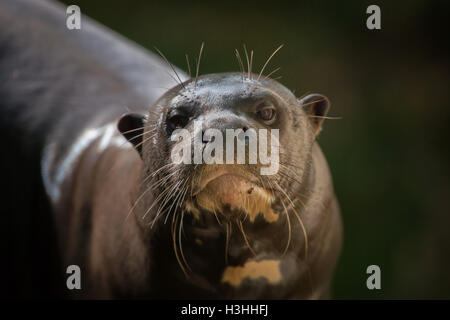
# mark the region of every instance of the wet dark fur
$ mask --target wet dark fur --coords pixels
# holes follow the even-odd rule
[[[287,242],[287,228],[283,205],[277,200],[273,206],[281,216],[277,222],[269,224],[259,216],[254,223],[244,221],[243,226],[248,237],[246,242],[235,220],[227,222],[233,225],[228,252],[225,256],[226,230],[210,212],[203,212],[197,221],[180,206],[170,215],[168,223],[164,224],[164,214],[151,229],[148,225],[160,209],[157,205],[144,220],[142,215],[163,191],[162,185],[140,201],[127,221],[126,216],[140,194],[168,170],[142,184],[143,179],[169,161],[170,144],[164,122],[172,98],[182,92],[185,105],[192,104],[199,114],[203,114],[214,105],[201,88],[222,99],[216,111],[242,108],[270,94],[251,84],[239,95],[241,74],[210,75],[197,79],[198,87],[190,92],[182,90],[184,85],[179,85],[158,99],[174,83],[167,73],[167,66],[159,59],[83,18],[82,31],[69,31],[65,26],[65,12],[55,6],[41,1],[8,0],[0,3],[0,127],[8,157],[2,157],[3,187],[2,200],[6,249],[7,293],[14,296],[65,296],[69,293],[65,288],[65,267],[69,264],[79,264],[83,273],[82,291],[69,292],[76,297],[93,298],[320,298],[328,295],[332,272],[340,251],[340,215],[326,165],[316,143],[313,124],[297,99],[285,88],[273,80],[262,78],[259,87],[274,90],[289,106],[279,119],[283,141],[289,142],[290,148],[281,151],[282,164],[294,166],[300,176],[298,182],[279,175],[277,181],[293,200],[309,203],[311,212],[301,212],[301,217],[309,227],[310,256],[306,257],[303,229],[291,211],[292,243],[285,255],[281,256]],[[63,194],[57,205],[52,207],[45,192],[41,176],[43,150],[52,142],[58,146],[49,175],[82,130],[117,120],[127,111],[148,115],[146,132],[158,126],[158,142],[156,146],[150,140],[143,144],[141,156],[133,149],[122,151],[111,148],[99,157],[91,146],[83,153],[62,189]],[[238,289],[220,281],[226,265],[241,265],[248,259],[260,260],[267,258],[281,259],[282,280],[277,285],[269,285],[265,279],[244,280]],[[182,248],[192,271],[186,276],[181,270],[174,251],[171,224],[173,217],[180,219],[184,212]],[[177,181],[196,175],[190,168],[185,168],[170,181]],[[232,89],[228,96],[221,91],[223,84],[229,84]],[[237,121],[223,124],[232,127],[242,124]],[[227,208],[221,217],[226,224]],[[254,249],[256,257],[250,251],[247,240]],[[202,240],[203,245],[197,245],[196,238]],[[317,199],[319,206],[310,205]]]
[[[29,296],[49,297],[66,293],[64,268],[61,262],[54,220],[64,217],[54,217],[43,187],[40,165],[43,147],[50,141],[62,141],[57,155],[62,156],[82,129],[89,126],[97,126],[117,118],[128,110],[145,110],[166,90],[162,87],[171,87],[174,82],[167,74],[168,70],[161,60],[85,17],[82,20],[82,30],[67,30],[65,6],[47,1],[2,0],[0,4],[0,125],[2,140],[1,178],[2,220],[2,243],[5,247],[6,256],[2,260],[3,274],[7,283],[4,293],[10,296]],[[84,228],[89,229],[87,221]]]

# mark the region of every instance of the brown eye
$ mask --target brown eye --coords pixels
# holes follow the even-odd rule
[[[270,121],[274,120],[275,114],[275,109],[272,107],[265,107],[263,108],[257,112],[257,116],[262,120],[266,122],[272,122]]]

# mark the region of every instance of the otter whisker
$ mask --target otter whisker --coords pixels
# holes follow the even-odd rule
[[[178,238],[179,245],[180,249],[181,256],[185,265],[189,270],[189,271],[193,271],[192,270],[185,257],[183,250],[181,235],[183,226],[184,210],[181,214],[181,220],[179,225]]]
[[[300,185],[304,184],[301,182],[302,178],[301,178],[296,174],[291,170],[293,169],[284,166],[280,166],[279,175],[293,182],[295,182],[299,184]],[[289,173],[283,171],[286,170],[284,169],[289,170]],[[303,201],[302,204],[304,207]]]
[[[181,197],[182,195],[182,189],[183,191],[186,185],[187,185],[188,181],[187,179],[182,179],[182,184],[180,187],[181,190],[178,193],[173,199],[172,205],[167,209],[169,210],[165,210],[164,213],[166,216],[164,223],[166,223],[168,218],[172,212],[172,208],[176,209],[178,205],[179,204],[175,205]],[[172,215],[175,216],[175,213]],[[174,204],[175,206],[174,208]]]
[[[341,120],[342,118],[342,117],[326,116],[322,116],[308,115],[308,117],[315,118],[325,119],[332,120]]]
[[[257,79],[257,81],[259,80],[263,72],[270,61],[273,57],[284,45],[285,44],[283,44],[279,46],[269,57],[263,66],[263,68],[261,70]]]
[[[181,207],[184,202],[186,198],[187,192],[188,194],[189,185],[190,184],[186,183],[185,190],[183,194],[183,196],[178,206],[180,209]]]
[[[139,137],[140,136],[142,136],[147,133],[143,133],[143,134],[136,135],[136,136],[128,140],[126,140],[120,143],[118,147],[120,148],[126,144],[129,143],[131,143],[131,140],[133,140]],[[113,162],[110,167],[110,168],[107,169],[107,172],[106,174],[108,177],[111,173],[112,170],[116,168],[118,164],[117,162]],[[133,150],[135,149],[131,149],[129,150]]]
[[[275,73],[281,69],[281,67],[279,67],[277,68],[272,71],[267,75],[264,77],[269,78],[270,78],[271,75]]]
[[[288,226],[288,240],[285,248],[283,252],[283,255],[285,255],[289,247],[291,240],[292,233],[290,219],[288,211],[283,200],[284,199],[280,199],[280,200],[285,211],[286,218]]]
[[[188,54],[185,54],[187,64],[189,77],[191,78],[192,77],[190,64],[189,59],[189,58]]]
[[[155,49],[166,62],[170,67],[176,76],[179,82],[179,85],[180,83],[185,90],[185,87],[181,79],[173,66],[168,60],[165,56],[158,48],[154,47]]]
[[[316,104],[318,102],[322,102],[327,100],[324,97],[323,99],[319,99],[312,101],[311,101],[307,103],[302,104],[303,108],[305,106]],[[303,98],[297,98],[300,100]]]
[[[153,190],[159,185],[164,182],[166,181],[172,176],[177,173],[181,169],[178,169],[173,172],[165,176],[158,180],[147,188],[142,193],[137,199],[129,211],[125,219],[126,220],[137,205],[139,202],[145,195],[148,191]],[[147,179],[153,175],[147,175],[140,184],[141,188]],[[162,169],[168,165],[164,165],[159,169],[158,170]],[[167,164],[171,166],[171,163]]]
[[[146,190],[141,193],[141,194],[135,201],[128,213],[125,219],[126,221],[130,215],[137,205],[143,198],[148,192],[149,191],[154,189],[150,187],[149,186]]]
[[[252,72],[253,56],[253,50],[251,50],[250,57],[250,61],[249,76],[250,81],[252,78]]]
[[[120,133],[125,134],[141,130],[145,129],[145,126],[140,126],[142,127],[138,127],[130,130],[128,130]]]
[[[200,50],[197,63],[196,67],[196,71],[195,88],[197,85],[197,81],[199,73],[200,64],[203,51],[204,47],[204,42],[202,42],[200,49]]]
[[[177,224],[178,219],[178,215],[176,219],[175,218],[175,223],[173,220],[172,223],[172,231],[173,247],[176,258],[179,265],[186,277],[189,277],[182,263],[178,254],[176,237],[176,233],[175,232]]]
[[[167,211],[169,209],[165,207],[169,201],[169,200],[173,200],[172,205],[169,210],[172,208],[173,204],[175,201],[174,197],[172,196],[175,191],[179,188],[183,181],[180,181],[172,183],[170,187],[165,190],[169,191],[164,195],[162,202],[161,199],[158,201],[159,205],[157,212],[152,222],[151,227],[153,227],[160,215],[161,215]],[[167,214],[164,224],[166,224],[167,220]],[[179,195],[178,193],[177,196]]]
[[[304,234],[305,238],[305,259],[310,287],[312,294],[314,291],[314,287],[310,267],[307,261],[308,259],[308,239],[305,227],[298,213],[295,209],[295,207],[292,201],[288,195],[281,188],[277,183],[279,189],[286,197],[290,203],[291,207],[295,214],[300,224]]]
[[[291,167],[297,169],[301,170],[302,168],[295,164],[290,161],[289,157],[283,158],[286,154],[286,156],[290,156],[290,154],[283,152],[285,151],[280,150],[280,155],[281,161],[279,161],[284,163],[285,164],[279,163],[282,165],[286,167],[291,168]]]
[[[146,131],[142,133],[135,135],[129,139],[126,140],[128,141],[124,141],[121,145],[121,146],[128,142],[130,142],[140,137],[144,136],[148,134],[153,134],[157,131],[155,127],[154,129]],[[126,132],[122,133],[123,134]]]
[[[248,208],[250,207],[249,203],[250,205],[250,201],[248,197],[246,197],[242,200],[244,200],[244,208]],[[244,223],[246,220],[249,216],[248,212],[246,211],[248,210],[245,210],[246,214],[245,214],[243,219],[242,220]]]
[[[193,198],[194,182],[195,182],[194,179],[191,179],[191,183],[190,194],[190,198]]]
[[[182,244],[182,236],[181,238],[183,227],[184,211],[182,211],[180,222],[178,229],[178,242],[180,249],[180,253],[185,266],[191,271],[193,271],[192,270],[187,261],[184,254]],[[173,229],[172,236],[174,239],[174,248],[178,263],[183,270],[185,274],[186,278],[188,275],[184,268],[184,267],[178,255],[178,251],[176,247],[176,237],[175,232],[178,219],[179,216],[176,214],[174,214],[174,219],[172,219],[172,224],[173,226],[175,221],[175,226]],[[182,194],[184,195],[176,201],[177,202],[176,209],[184,200],[184,196],[186,195],[187,189],[186,187],[185,189],[186,184],[186,182],[181,189],[183,191],[180,191],[177,197]],[[170,207],[167,217],[170,213],[171,209]]]
[[[296,182],[301,185],[302,184],[300,181],[293,177],[294,176],[301,180],[301,178],[297,175],[295,171],[294,171],[290,168],[284,165],[281,165],[280,163],[280,169],[279,174],[286,178]],[[299,199],[301,198],[296,198],[296,200],[300,201],[300,203],[303,207],[304,208],[306,207],[304,203]],[[290,171],[290,175],[282,171],[285,169],[286,169]],[[294,165],[293,167],[295,167]]]
[[[306,229],[300,216],[296,210],[295,211],[295,207],[292,201],[285,191],[279,186],[277,182],[274,182],[277,187],[278,185],[278,190],[283,193],[290,204],[292,209],[294,212],[296,216],[303,231],[305,244],[305,261],[307,260],[308,254],[308,238],[307,234]]]
[[[119,147],[123,147],[124,145],[128,143],[132,144],[132,141],[139,138],[144,136],[147,134],[151,134],[153,135],[148,138],[150,139],[157,135],[155,133],[152,129],[141,134],[136,135],[131,138],[126,140],[121,143],[120,143]],[[129,150],[133,150],[133,151],[141,145],[142,145],[142,142],[135,145],[134,148],[130,148]]]
[[[136,148],[140,147],[141,146],[148,141],[153,138],[157,136],[157,133],[156,133],[151,136],[147,137],[142,141],[134,146]]]
[[[291,162],[290,163],[290,159],[286,158],[282,158],[285,154],[281,152],[280,151],[280,155],[281,161],[279,161],[285,163],[283,164],[280,163],[280,167],[283,169],[289,170],[290,173],[295,172],[293,169],[302,170],[304,170],[304,168],[302,168]],[[300,176],[296,173],[295,173],[296,177],[300,179]]]
[[[144,178],[143,177],[141,184],[140,182],[139,187],[142,187],[149,179],[154,177],[154,175],[150,174],[146,174]],[[155,184],[161,182],[161,180],[165,180],[164,181],[167,179],[167,175],[164,176],[155,182]],[[176,171],[180,170],[178,169],[176,170],[174,171]],[[151,186],[153,187],[153,185]],[[153,189],[155,188],[151,188]],[[156,186],[155,187],[156,189]]]
[[[152,135],[143,139],[144,140],[139,143],[135,145],[134,144],[134,149],[136,149],[143,145],[145,143],[149,140],[157,136],[156,132],[155,134]]]
[[[307,91],[307,92],[296,98],[299,100],[303,99],[304,98],[310,94],[312,93],[309,91]],[[293,92],[297,91],[295,90],[295,89],[291,91]]]
[[[182,168],[177,168],[177,169],[170,173],[170,175],[168,174],[164,176],[152,184],[150,187],[152,190],[158,187],[158,186],[164,182],[174,174],[180,171],[181,169]],[[139,183],[139,187],[142,187],[146,181],[150,178],[156,177],[155,176],[156,174],[163,169],[171,165],[174,165],[171,163],[164,165],[151,174],[147,174],[140,184]]]
[[[220,226],[222,226],[222,224],[219,219],[216,211],[214,207],[213,212],[217,221]]]
[[[152,184],[150,187],[154,190],[160,186],[161,184],[166,183],[168,179],[169,179],[174,175],[180,172],[182,170],[179,168],[161,178]]]
[[[280,165],[280,169],[278,173],[281,176],[287,179],[288,179],[293,182],[297,182],[300,186],[302,184],[297,178],[287,173],[283,172],[284,169],[288,169],[290,168],[281,167]]]
[[[172,185],[171,185],[161,192],[161,194],[156,198],[151,206],[147,209],[142,218],[143,219],[145,219],[146,216],[150,211],[161,199],[162,198],[166,199],[165,195],[169,193],[170,195],[170,191],[174,189],[180,182],[173,182]],[[156,218],[155,219],[156,221]]]
[[[252,247],[251,246],[248,240],[243,227],[242,221],[239,221],[238,224],[242,234],[245,242],[251,252],[255,257],[256,255],[256,254]]]
[[[154,67],[158,70],[164,71],[163,72],[172,78],[175,83],[176,84],[180,84],[179,80],[171,74],[167,68],[160,66],[156,66]],[[154,86],[151,88],[156,88],[161,89],[170,90],[171,88],[162,87]],[[150,112],[153,110],[149,110]],[[155,112],[154,114],[156,114]]]
[[[168,167],[169,166],[174,166],[175,164],[171,162],[168,163],[162,166],[150,174],[148,175],[153,177],[157,174],[162,170]],[[176,169],[178,170],[181,168]]]
[[[226,233],[225,250],[225,263],[227,266],[228,262],[228,253],[229,241],[231,230],[231,222],[227,222],[226,225]]]
[[[239,50],[235,49],[235,53],[239,66],[241,73],[241,77],[243,81],[244,75],[244,68],[242,60],[240,56]]]
[[[247,64],[248,79],[249,77],[250,79],[250,62],[246,46],[245,44],[243,45],[246,58]]]
[[[181,206],[184,201],[186,193],[187,193],[188,187],[187,178],[185,182],[181,187],[181,190],[179,194],[180,196],[175,199],[174,198],[174,203],[176,202],[174,209],[175,211],[177,208],[181,208]],[[168,217],[171,213],[171,207],[169,211],[168,211],[166,219],[168,218]],[[182,211],[184,211],[183,209]]]
[[[285,211],[286,219],[288,227],[288,238],[287,243],[284,250],[282,254],[284,255],[286,254],[291,242],[292,236],[292,230],[289,213],[282,198],[279,198],[281,203],[283,206]],[[267,179],[267,181],[270,186],[272,190],[275,190],[271,182],[270,183],[270,179]]]

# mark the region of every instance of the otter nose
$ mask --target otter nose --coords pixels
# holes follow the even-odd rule
[[[204,143],[211,142],[211,138],[208,136],[205,137],[205,131],[209,129],[214,129],[220,131],[225,143],[225,139],[227,135],[227,130],[233,130],[236,134],[237,138],[245,141],[247,145],[249,142],[249,137],[245,133],[250,129],[250,125],[247,120],[242,118],[235,115],[227,115],[229,116],[216,117],[208,119],[205,123],[202,134]]]
[[[255,159],[257,152],[257,139],[256,132],[252,130],[250,124],[246,119],[231,114],[229,117],[218,117],[210,118],[204,123],[202,139],[204,151],[208,159],[205,163],[210,164],[219,159],[220,163],[233,164],[254,164],[258,161]]]
[[[217,115],[212,115],[208,117],[204,120],[204,128],[207,129],[211,128],[212,129],[216,129],[225,132],[226,129],[231,129],[236,130],[240,129],[245,132],[250,128],[250,124],[246,118],[242,117],[230,112],[231,113],[221,113]]]

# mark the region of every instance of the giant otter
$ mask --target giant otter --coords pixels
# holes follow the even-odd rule
[[[190,78],[178,70],[175,84],[168,75],[172,71],[163,61],[88,21],[84,22],[79,35],[65,29],[65,14],[52,4],[7,1],[0,12],[2,22],[0,68],[2,74],[0,92],[3,116],[2,129],[12,142],[10,156],[26,160],[32,192],[45,192],[45,196],[32,200],[42,204],[35,208],[41,215],[51,214],[47,221],[55,232],[56,249],[51,258],[59,260],[54,270],[63,273],[68,265],[78,265],[82,273],[82,289],[69,292],[73,297],[100,298],[236,298],[314,299],[329,297],[330,282],[341,247],[341,218],[328,167],[316,140],[329,107],[327,97],[315,94],[298,99],[287,88],[270,78],[249,72],[210,74]],[[201,120],[206,129],[213,128],[223,132],[227,129],[279,129],[279,169],[274,175],[260,175],[261,164],[198,164],[174,163],[171,154],[177,143],[172,134],[181,128],[193,133],[195,120]],[[20,186],[28,182],[11,173],[8,181]],[[16,15],[29,16],[25,24],[18,25]],[[13,208],[17,208],[15,188],[10,194]],[[55,285],[60,292],[65,283],[59,276]],[[24,216],[35,216],[33,208],[27,208]],[[202,148],[206,148],[211,141],[202,139]],[[39,228],[39,222],[31,219],[35,224],[30,228]],[[16,166],[25,166],[24,162],[17,161]],[[40,264],[35,257],[32,263]]]

